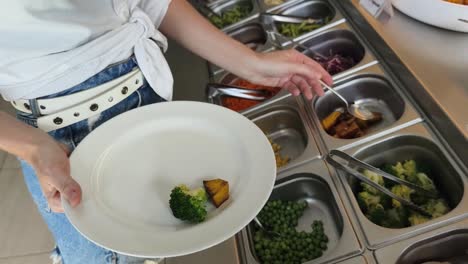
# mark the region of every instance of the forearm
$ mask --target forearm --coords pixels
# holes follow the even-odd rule
[[[0,149],[26,160],[31,162],[33,155],[37,149],[41,142],[46,142],[52,139],[45,133],[37,129],[22,123],[14,118],[5,113],[0,110]]]
[[[213,63],[235,74],[247,77],[252,70],[253,63],[257,58],[255,52],[239,42],[229,37],[215,27],[203,17],[185,0],[173,0],[161,25],[160,30],[165,34],[196,54]]]

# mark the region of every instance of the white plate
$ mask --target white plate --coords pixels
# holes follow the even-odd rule
[[[82,186],[83,200],[79,206],[71,208],[67,202],[63,202],[66,215],[77,230],[90,240],[103,247],[123,254],[141,257],[169,257],[183,255],[199,251],[215,245],[233,236],[248,224],[262,208],[271,193],[276,175],[276,165],[272,147],[263,133],[256,125],[242,115],[222,107],[205,103],[179,102],[160,103],[139,108],[120,115],[103,124],[84,139],[70,157],[72,176]],[[230,186],[230,199],[218,209],[211,206],[206,220],[198,224],[186,224],[173,216],[168,204],[172,188],[179,184],[186,184],[190,187],[202,187],[202,179],[221,178],[228,181]]]
[[[392,2],[395,7],[402,12],[411,17],[422,22],[438,27],[461,32],[468,32],[468,6],[448,2],[441,0],[393,0]]]

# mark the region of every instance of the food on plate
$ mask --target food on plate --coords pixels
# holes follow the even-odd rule
[[[314,56],[313,59],[319,63],[330,75],[334,75],[338,73],[342,72],[352,67],[357,64],[356,63],[353,57],[349,56],[344,56],[340,54],[332,54],[332,51],[330,51],[331,56],[325,57]]]
[[[283,35],[290,38],[295,38],[299,36],[321,27],[328,23],[331,19],[328,17],[326,17],[323,23],[317,23],[315,24],[305,21],[299,24],[300,23],[294,23],[278,22],[277,24],[278,32]]]
[[[217,208],[223,204],[229,197],[229,185],[227,181],[220,179],[216,179],[210,180],[203,181],[204,188],[189,189],[187,185],[182,184],[177,186],[172,189],[170,196],[169,205],[172,212],[175,217],[181,220],[193,223],[203,222],[206,218],[207,214],[206,204],[208,199],[207,192],[212,202]]]
[[[275,143],[270,139],[269,138],[270,143],[272,146],[275,156],[276,164],[277,168],[279,168],[288,164],[290,160],[291,159],[287,156],[285,156],[281,155],[281,147],[279,144]]]
[[[203,183],[204,187],[207,192],[213,203],[217,208],[221,206],[229,197],[229,184],[227,181],[220,179],[213,179],[215,180],[211,180],[203,181]]]
[[[444,0],[444,1],[453,3],[458,4],[464,5],[468,5],[468,0]]]
[[[252,100],[234,97],[227,96],[223,96],[221,100],[221,104],[226,107],[232,110],[237,111],[242,111],[248,108],[258,104],[263,101]],[[266,97],[268,99],[272,97],[278,93],[282,89],[277,87],[270,87],[261,85],[253,84],[245,80],[238,79],[231,84],[248,89],[260,89],[265,90],[269,92]]]
[[[286,1],[284,0],[264,0],[265,5],[270,6],[276,6],[284,3]]]
[[[248,2],[242,2],[237,4],[232,8],[225,11],[220,14],[220,16],[215,16],[213,15],[207,18],[211,21],[212,25],[213,24],[220,29],[228,26],[232,24],[236,23],[245,18],[249,15],[253,8],[253,7],[249,0]]]
[[[191,191],[187,186],[182,184],[177,186],[171,191],[169,204],[173,214],[177,218],[186,221],[194,223],[198,223],[204,221],[207,215],[206,204],[207,200],[206,191],[202,188],[198,188]]]
[[[308,205],[306,201],[293,201],[271,200],[264,207],[258,215],[258,219],[266,229],[279,233],[282,236],[273,236],[260,229],[255,230],[253,238],[255,251],[261,263],[303,263],[322,256],[327,249],[327,245],[329,240],[324,230],[323,222],[317,219],[311,223],[311,231],[308,232],[295,230],[298,222]]]
[[[361,182],[360,187],[360,191],[356,194],[359,205],[366,217],[375,224],[389,228],[402,228],[424,223],[430,220],[441,216],[451,211],[447,201],[443,197],[434,198],[429,198],[420,194],[416,191],[404,185],[396,184],[371,171],[364,170],[363,174],[372,181],[388,189],[393,193],[418,205],[431,214],[430,218],[421,215],[407,208],[398,201],[393,199],[365,183]],[[433,181],[428,175],[429,171],[425,165],[414,160],[408,160],[403,162],[398,162],[394,165],[388,164],[382,167],[383,170],[399,178],[420,186],[427,190],[430,190],[439,193]]]
[[[369,127],[381,121],[382,119],[382,114],[374,111],[374,118],[370,120],[363,120],[359,119],[344,111],[345,110],[341,108],[334,111],[326,117],[321,121],[323,127],[326,132],[334,137],[344,139],[351,139],[360,137],[364,135]]]

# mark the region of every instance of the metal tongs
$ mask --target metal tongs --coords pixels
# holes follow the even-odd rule
[[[341,151],[337,150],[331,150],[326,159],[328,163],[337,169],[345,172],[357,178],[361,181],[371,186],[403,204],[413,210],[423,215],[431,218],[431,214],[422,208],[415,204],[401,197],[396,195],[387,189],[380,185],[374,182],[366,177],[356,169],[349,167],[349,165],[355,166],[360,168],[369,170],[382,176],[387,179],[398,183],[406,186],[416,191],[420,194],[424,195],[431,198],[437,198],[437,193],[425,189],[417,185],[407,181],[394,176],[370,165],[351,156]],[[341,163],[334,159],[335,156],[340,158],[348,162],[348,166]]]
[[[295,48],[296,47],[299,47],[303,49],[302,53],[303,52],[307,51],[311,53],[313,56],[318,57],[325,60],[327,59],[327,57],[323,55],[300,43],[279,33],[272,30],[266,30],[266,33],[270,35],[271,39],[273,40],[273,44],[276,48],[283,49],[285,48],[278,43],[277,39],[278,37],[283,39],[293,44]]]
[[[306,23],[309,24],[323,24],[326,22],[325,19],[321,18],[317,19],[312,18],[296,17],[298,16],[285,15],[266,13],[262,13],[263,16],[268,17],[272,19],[277,22],[293,23],[298,24]]]
[[[210,83],[207,85],[209,97],[213,98],[219,95],[226,95],[245,99],[261,101],[266,100],[269,93],[269,91],[262,89],[248,89],[232,85],[221,84],[217,83]]]

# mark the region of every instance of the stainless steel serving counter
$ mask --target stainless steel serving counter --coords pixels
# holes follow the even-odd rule
[[[395,9],[395,16],[386,24],[382,24],[369,15],[359,4],[359,0],[345,0],[343,1],[335,1],[340,7],[354,29],[361,34],[369,46],[373,48],[377,57],[387,71],[393,75],[392,79],[399,81],[411,98],[413,98],[421,113],[425,113],[425,120],[436,128],[442,141],[448,144],[464,164],[468,164],[468,148],[465,147],[468,140],[468,111],[466,105],[468,101],[468,34],[441,29],[425,24],[411,18]]]
[[[379,62],[374,68],[382,67],[392,80],[405,89],[407,96],[411,102],[423,116],[425,120],[424,125],[436,127],[430,131],[437,131],[439,139],[451,147],[463,164],[468,164],[468,150],[465,146],[468,139],[468,111],[466,106],[468,102],[468,34],[458,33],[436,28],[416,21],[395,10],[395,15],[389,23],[383,25],[367,14],[359,5],[359,0],[329,0],[339,7],[347,21],[360,36]],[[205,61],[176,44],[172,42],[166,55],[174,75],[174,100],[207,101],[205,90],[206,83],[210,81],[208,66]],[[237,243],[234,237],[219,245],[201,252],[187,256],[165,260],[167,264],[229,263],[240,264],[245,258]],[[355,263],[350,258],[349,263]]]
[[[380,23],[366,12],[359,4],[359,0],[352,0],[352,3],[395,53],[405,65],[430,94],[434,100],[447,114],[450,119],[464,135],[467,140],[468,138],[468,34],[442,29],[425,24],[411,18],[395,9],[395,16],[386,24]]]

